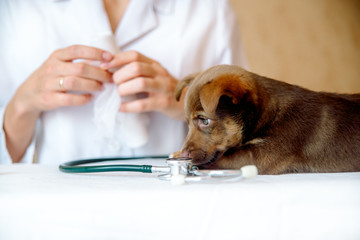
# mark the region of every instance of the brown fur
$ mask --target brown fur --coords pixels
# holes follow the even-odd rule
[[[185,97],[185,113],[189,126],[189,132],[182,149],[177,155],[193,158],[193,163],[203,168],[237,169],[248,164],[255,164],[261,174],[276,174],[296,172],[337,172],[360,171],[360,94],[346,95],[311,91],[303,88],[257,75],[236,66],[222,65],[211,68],[205,72],[190,76],[179,83],[175,91],[178,100],[184,88],[188,86],[188,90]],[[210,119],[210,124],[205,120]]]

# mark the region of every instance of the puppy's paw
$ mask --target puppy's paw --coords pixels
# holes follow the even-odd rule
[[[177,158],[181,157],[181,151],[179,151],[181,150],[177,151],[169,155],[170,158]]]

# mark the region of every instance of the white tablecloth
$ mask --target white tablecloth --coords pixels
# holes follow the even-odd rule
[[[242,180],[237,182],[190,184],[179,186],[173,186],[169,182],[158,180],[155,174],[133,173],[117,173],[71,174],[60,172],[56,166],[14,164],[0,166],[0,240],[21,239],[173,239],[317,239],[335,240],[360,239],[360,173],[308,174],[295,174],[275,176],[259,176],[253,179]],[[149,160],[147,161],[132,161],[132,163],[148,163],[156,165],[163,165],[163,160]]]

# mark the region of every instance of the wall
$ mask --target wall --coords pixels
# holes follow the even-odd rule
[[[315,90],[339,92],[360,92],[360,0],[230,0],[238,17],[239,25],[242,31],[244,44],[251,70],[259,74],[296,84]]]

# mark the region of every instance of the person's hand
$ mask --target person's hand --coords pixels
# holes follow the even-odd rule
[[[57,50],[51,54],[49,58],[36,70],[32,73],[26,81],[19,87],[7,106],[5,110],[3,128],[5,133],[6,145],[11,157],[14,162],[20,161],[30,143],[35,130],[36,121],[42,112],[64,106],[74,106],[86,104],[91,100],[91,92],[101,90],[103,82],[110,82],[112,74],[105,70],[87,63],[86,61],[95,61],[105,62],[112,59],[112,54],[96,48],[78,45],[74,45],[66,48]],[[85,61],[74,63],[75,59],[83,59]]]
[[[111,74],[107,71],[87,63],[86,60],[93,61],[99,61],[104,62],[112,59],[112,55],[105,51],[96,48],[79,45],[72,46],[54,51],[46,61],[20,86],[13,99],[15,101],[22,106],[24,111],[31,112],[39,114],[43,111],[54,109],[63,106],[73,106],[85,104],[91,100],[91,96],[90,92],[94,91],[98,91],[102,89],[102,82],[111,82]],[[82,59],[86,61],[72,62],[77,59]],[[78,90],[78,94],[73,92]]]
[[[178,82],[175,78],[170,75],[165,68],[161,66],[158,62],[143,55],[135,51],[128,51],[126,52],[121,52],[115,55],[113,60],[109,62],[99,65],[104,69],[117,69],[113,75],[113,80],[118,86],[118,92],[121,97],[142,93],[146,93],[147,97],[127,102],[122,102],[119,111],[126,112],[140,112],[157,111],[175,119],[184,119],[184,113],[183,100],[177,102],[174,95],[174,90]]]

